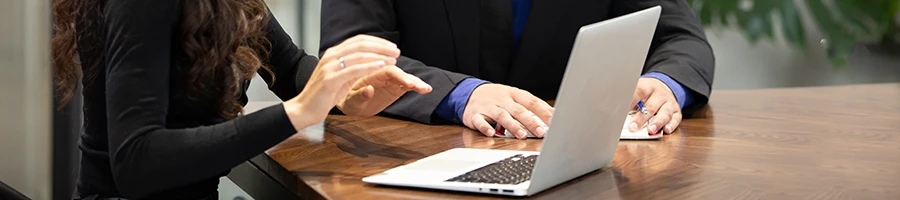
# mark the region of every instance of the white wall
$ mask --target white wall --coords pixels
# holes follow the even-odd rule
[[[285,30],[292,38],[294,42],[300,48],[305,50],[307,54],[313,55],[318,57],[319,33],[321,0],[268,0],[267,3],[275,16]],[[247,94],[250,101],[278,101],[280,99],[269,91],[264,81],[257,75],[251,82],[250,88],[248,89]]]
[[[856,47],[850,58],[850,66],[843,68],[833,67],[827,57],[823,45],[820,43],[824,35],[818,31],[816,25],[808,19],[809,14],[804,8],[799,11],[808,18],[804,22],[806,33],[807,51],[798,50],[787,45],[780,34],[781,30],[778,20],[774,21],[776,41],[763,40],[756,44],[751,44],[737,29],[728,27],[706,27],[709,41],[713,47],[716,58],[716,68],[714,89],[739,89],[806,86],[900,81],[900,57],[888,55],[877,47],[869,46],[862,44]],[[803,1],[797,1],[801,6]]]
[[[49,1],[21,0],[4,0],[0,9],[0,58],[0,118],[0,180],[33,199],[51,199],[51,132],[52,128],[51,93],[49,62],[49,40],[50,32]]]
[[[783,87],[850,84],[857,83],[890,82],[900,81],[900,58],[888,56],[878,52],[878,48],[860,45],[851,57],[850,66],[842,68],[833,67],[826,57],[823,48],[811,45],[809,53],[789,48],[783,43],[776,43],[764,42],[753,46],[738,33],[732,30],[719,35],[710,34],[710,42],[713,46],[717,61],[714,89],[741,89]]]

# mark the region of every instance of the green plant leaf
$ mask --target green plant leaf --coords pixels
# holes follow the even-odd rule
[[[835,2],[835,6],[840,12],[842,18],[846,21],[855,26],[862,33],[869,35],[873,34],[871,28],[864,22],[866,15],[861,12],[862,7],[858,7],[858,2],[868,3],[872,3],[874,1],[866,1],[844,0],[838,0],[833,2]]]
[[[846,56],[839,56],[830,58],[830,59],[831,62],[833,67],[841,69],[843,69],[850,65],[849,64],[848,57]]]
[[[895,0],[891,2],[890,8],[892,8],[890,12],[890,16],[898,16],[896,15],[900,14],[900,0]]]
[[[714,8],[711,8],[704,5],[699,6],[701,7],[699,13],[699,18],[702,24],[704,25],[708,25],[712,23],[713,11]],[[707,2],[705,1],[701,1],[701,3],[703,2]]]
[[[720,24],[725,25],[731,24],[728,21],[730,16],[734,16],[739,11],[738,4],[738,0],[724,0],[726,1],[718,0],[711,0],[710,3],[706,4],[711,6],[714,10],[713,9],[713,14],[718,14],[718,19]]]
[[[770,12],[774,11],[781,6],[783,1],[781,0],[757,0],[753,2],[753,7],[752,11],[756,14],[770,14]]]
[[[799,11],[796,6],[794,1],[788,0],[781,0],[782,4],[779,8],[782,28],[782,34],[787,42],[800,49],[805,50],[807,49],[807,44],[804,25],[801,18]]]
[[[760,39],[766,38],[770,39],[774,39],[774,31],[772,23],[772,12],[776,10],[777,6],[777,1],[755,1],[752,8],[748,11],[744,11],[738,8],[734,11],[737,22],[744,32],[745,35],[753,45],[754,44],[758,43]]]
[[[686,0],[695,8],[699,18],[703,25],[719,25],[729,27],[737,27],[748,40],[754,44],[763,39],[774,40],[776,34],[773,20],[780,20],[781,28],[781,34],[792,47],[807,50],[809,43],[806,33],[808,28],[816,29],[823,34],[825,41],[823,45],[833,65],[838,67],[845,66],[855,44],[862,38],[889,38],[886,34],[891,31],[896,34],[897,25],[894,18],[900,13],[900,0],[751,0]],[[750,1],[754,4],[751,10],[741,10],[739,3]],[[803,22],[806,16],[811,18],[816,27],[805,27]],[[806,5],[810,15],[804,16],[799,9],[802,5]],[[773,13],[777,13],[779,18],[774,18]]]
[[[832,37],[838,36],[843,34],[843,30],[832,15],[830,10],[819,0],[810,0],[806,1],[810,11],[820,29],[822,29],[827,36]]]
[[[888,27],[893,21],[894,15],[891,11],[891,5],[898,0],[864,0],[866,1],[857,0],[855,1],[846,1],[847,6],[855,8],[860,11],[852,16],[863,19],[875,24],[874,33],[869,33],[866,35],[879,35],[886,31]],[[845,18],[851,15],[845,13]],[[838,2],[844,2],[843,0]]]
[[[775,38],[773,20],[773,13],[777,12],[779,5],[780,7],[779,1],[763,0],[761,1],[755,1],[753,9],[751,11],[753,16],[757,17],[762,24],[763,30],[763,36],[772,42]]]
[[[837,65],[845,64],[845,62],[834,62],[845,60],[849,55],[857,39],[856,37],[849,33],[843,28],[837,22],[832,14],[832,11],[827,8],[821,0],[808,0],[807,4],[812,15],[818,23],[817,23],[820,29],[826,36],[826,43],[824,44],[828,57],[833,61],[832,64]]]

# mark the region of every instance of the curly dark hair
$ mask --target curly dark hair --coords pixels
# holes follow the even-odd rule
[[[268,57],[269,42],[266,37],[266,26],[269,20],[269,11],[263,0],[184,0],[182,21],[179,28],[181,45],[192,65],[184,81],[187,86],[187,95],[200,94],[212,88],[221,91],[215,99],[218,99],[218,115],[230,119],[235,118],[242,114],[242,107],[238,98],[242,81],[250,80],[259,69],[264,69],[274,78],[273,71],[265,64],[264,58]],[[78,33],[87,33],[87,29],[93,28],[91,22],[78,24],[78,19],[92,12],[98,12],[104,0],[54,0],[54,23],[55,33],[51,42],[52,48],[52,68],[56,95],[60,108],[68,103],[77,91],[79,79],[83,78],[84,84],[88,84],[93,76],[95,66],[83,66],[74,59],[78,55],[77,38],[85,36]]]

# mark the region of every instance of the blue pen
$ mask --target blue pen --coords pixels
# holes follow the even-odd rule
[[[637,104],[638,108],[642,113],[646,115],[649,114],[649,110],[645,107],[643,102],[642,101],[638,101]]]

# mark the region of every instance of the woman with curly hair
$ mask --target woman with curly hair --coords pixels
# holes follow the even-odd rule
[[[400,53],[395,44],[376,37],[362,35],[351,38],[327,50],[320,60],[296,47],[271,14],[263,0],[54,0],[53,68],[56,94],[62,107],[74,96],[79,85],[83,87],[84,107],[84,125],[79,144],[82,157],[75,199],[217,199],[217,180],[232,168],[307,127],[323,121],[331,109],[336,106],[346,115],[371,116],[382,110],[408,91],[427,93],[432,89],[428,84],[394,66]],[[244,116],[241,110],[247,99],[245,91],[253,75],[258,73],[284,102]]]

